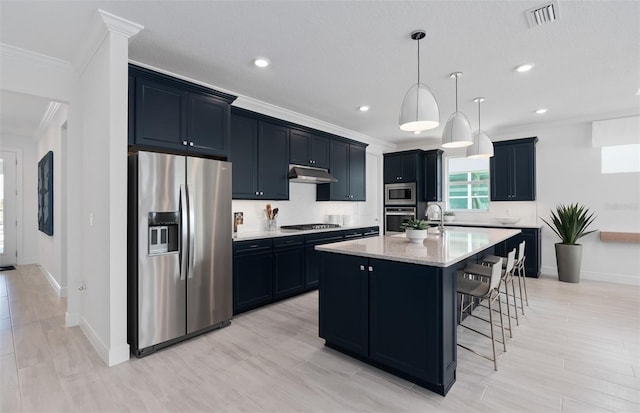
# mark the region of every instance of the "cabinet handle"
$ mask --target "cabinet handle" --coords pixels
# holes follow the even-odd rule
[[[373,270],[374,270],[372,266],[369,266],[368,269],[369,272],[373,272]]]
[[[256,190],[255,195],[259,195],[259,192],[257,191]]]
[[[193,147],[194,145],[193,141],[190,141],[189,144],[189,146]]]
[[[183,140],[182,143],[185,147],[186,146],[188,145],[188,142],[185,140]]]
[[[261,196],[264,195],[264,192],[261,191],[260,194]]]
[[[364,265],[360,265],[360,271],[364,271],[365,269]]]

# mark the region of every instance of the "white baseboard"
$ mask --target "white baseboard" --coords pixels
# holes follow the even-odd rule
[[[640,286],[640,276],[635,276],[624,274],[620,274],[602,273],[586,271],[581,271],[580,278],[582,279],[603,282]],[[541,270],[543,274],[557,277],[557,267],[542,267]]]
[[[79,326],[105,364],[110,367],[123,362],[129,360],[130,351],[128,343],[110,350],[102,341],[88,323],[84,317],[81,317]]]
[[[20,265],[26,265],[33,264],[37,264],[37,262],[36,257],[22,257],[18,256],[17,264]]]
[[[59,297],[66,297],[67,295],[67,287],[61,287],[53,275],[49,273],[47,269],[43,266],[42,265],[38,265],[41,271],[45,276],[51,286]]]

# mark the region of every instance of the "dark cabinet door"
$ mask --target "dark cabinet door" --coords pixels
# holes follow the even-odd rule
[[[441,277],[437,274],[438,268],[381,260],[369,259],[370,270],[369,274],[370,332],[369,351],[370,359],[433,383],[441,383],[438,374],[440,368],[439,364],[442,333],[440,323],[442,311],[440,295],[442,287],[438,284]],[[451,346],[455,347],[455,340]]]
[[[187,134],[189,150],[194,150],[202,154],[206,154],[223,156],[227,156],[229,152],[229,139],[230,135],[229,118],[229,104],[215,97],[196,93],[188,93],[188,109]]]
[[[490,165],[491,201],[511,201],[512,185],[512,176],[513,172],[512,167],[512,158],[511,153],[512,151],[510,146],[506,146],[494,145],[494,157],[491,158]]]
[[[329,168],[329,139],[317,135],[309,134],[309,157],[312,161],[312,166],[322,168]]]
[[[442,150],[431,150],[424,153],[424,169],[423,173],[424,187],[423,194],[424,192],[424,201],[429,202],[438,202],[442,201]]]
[[[349,147],[349,199],[352,201],[365,201],[366,197],[366,152],[364,147],[357,145],[350,144]]]
[[[516,201],[527,201],[536,199],[535,164],[535,153],[533,144],[530,143],[514,144],[512,150],[513,167],[512,190],[512,195],[511,200]]]
[[[402,156],[384,156],[384,183],[387,184],[402,182]]]
[[[232,136],[230,146],[230,160],[233,166],[232,181],[232,195],[233,199],[256,199],[258,195],[258,122],[254,119],[234,114],[231,117],[231,130]]]
[[[334,183],[328,184],[318,185],[318,187],[325,186],[329,187],[329,196],[327,200],[349,200],[349,144],[342,142],[332,141],[330,145],[330,173],[339,181]]]
[[[289,200],[289,180],[288,176],[289,154],[289,128],[280,125],[272,124],[267,122],[259,121],[258,144],[258,178],[259,198],[273,200]]]
[[[185,120],[187,101],[187,91],[150,79],[138,77],[136,81],[135,138],[136,144],[143,145],[156,146],[171,149],[186,149],[187,133]]]
[[[233,266],[234,270],[233,291],[234,314],[249,310],[271,302],[272,298],[273,256],[271,250],[253,254],[234,254],[234,261]]]
[[[278,299],[297,294],[303,291],[304,287],[304,278],[305,264],[304,266],[305,250],[301,240],[299,246],[291,248],[274,249],[274,298]]]
[[[319,294],[319,328],[320,336],[330,343],[357,354],[367,356],[369,352],[369,301],[368,292],[369,288],[368,263],[367,258],[337,254],[321,253],[321,266]]]
[[[307,133],[294,129],[290,129],[290,163],[300,165],[310,165],[309,160],[309,136]]]
[[[132,146],[135,142],[135,76],[129,74],[128,77],[128,144]]]

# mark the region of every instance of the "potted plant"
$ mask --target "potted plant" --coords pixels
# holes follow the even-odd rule
[[[453,222],[455,217],[455,213],[452,211],[445,211],[443,214],[443,218],[445,222]]]
[[[560,238],[561,242],[555,244],[557,267],[559,280],[564,282],[579,283],[582,251],[582,245],[576,243],[580,238],[595,231],[596,230],[587,230],[589,226],[595,219],[594,214],[590,213],[589,209],[577,203],[573,204],[557,206],[555,210],[551,210],[551,224],[542,218],[542,221],[550,227]]]
[[[421,220],[408,220],[401,225],[405,230],[406,236],[409,241],[413,243],[422,243],[427,236],[428,225],[427,221]]]

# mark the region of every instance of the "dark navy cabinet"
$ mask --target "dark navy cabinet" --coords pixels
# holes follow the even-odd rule
[[[317,185],[317,201],[366,201],[366,147],[361,145],[336,140],[330,141],[330,165],[329,172],[339,181],[334,183]]]
[[[423,201],[428,202],[438,202],[442,201],[442,150],[431,150],[424,152],[423,173],[418,182],[419,183],[422,178],[423,192]]]
[[[230,149],[230,104],[235,97],[141,68],[130,66],[129,73],[129,122],[130,134],[129,143],[140,147],[155,148],[169,152],[180,153],[184,152],[226,158]]]
[[[233,312],[236,314],[245,311],[270,303],[273,297],[273,266],[272,239],[264,240],[240,241],[234,243],[233,280]]]
[[[343,231],[334,231],[330,232],[305,235],[305,290],[317,289],[321,262],[320,257],[321,253],[315,250],[315,246],[318,245],[341,241],[343,240]]]
[[[541,228],[514,228],[517,229],[521,229],[521,233],[514,236],[503,242],[496,245],[495,249],[497,254],[500,256],[506,257],[508,253],[515,248],[517,252],[520,242],[525,241],[525,272],[527,276],[539,278],[541,270]]]
[[[536,168],[535,145],[539,138],[534,137],[494,143],[494,156],[490,161],[491,201],[532,201],[536,199]]]
[[[273,238],[274,247],[273,252],[274,276],[273,280],[274,286],[274,299],[279,299],[300,293],[304,290],[305,276],[304,278],[305,264],[305,258],[304,235],[296,236]]]
[[[329,139],[304,131],[292,128],[290,131],[290,163],[300,165],[323,168],[329,168]]]
[[[354,256],[326,253],[321,253],[322,268],[319,295],[319,335],[329,342],[360,356],[367,357],[369,353],[369,282],[368,259]]]
[[[387,184],[405,182],[416,182],[418,178],[418,171],[420,160],[421,150],[401,152],[388,154],[384,154],[384,183]]]
[[[289,129],[283,126],[256,119],[252,117],[234,113],[231,117],[231,125],[232,133],[230,159],[233,165],[232,190],[233,199],[289,200],[288,164],[289,160]]]

